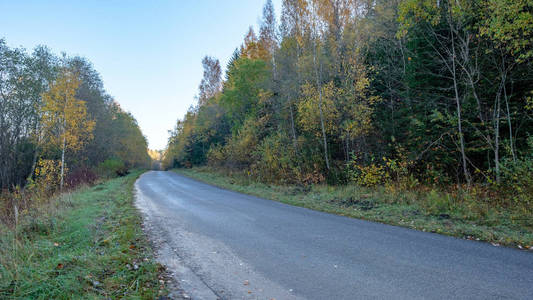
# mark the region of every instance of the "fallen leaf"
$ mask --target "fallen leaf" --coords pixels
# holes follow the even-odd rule
[[[63,269],[64,268],[63,264],[59,263],[58,264],[56,267],[56,269]]]

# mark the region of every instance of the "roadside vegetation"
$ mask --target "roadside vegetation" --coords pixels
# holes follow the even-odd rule
[[[36,47],[30,55],[25,49],[8,47],[4,40],[0,38],[0,226],[13,231],[19,221],[30,215],[37,217],[40,208],[61,193],[85,185],[91,185],[99,180],[127,175],[130,168],[148,168],[150,164],[146,140],[132,115],[124,111],[105,91],[100,77],[87,60],[81,57],[57,56],[44,46]]]
[[[139,298],[154,299],[162,289],[159,282],[163,269],[154,262],[150,248],[141,230],[141,220],[134,207],[132,193],[133,183],[141,172],[132,170],[149,168],[151,163],[146,140],[133,116],[122,109],[104,89],[99,75],[88,61],[82,57],[57,56],[44,46],[36,47],[30,55],[25,49],[10,47],[0,38],[0,298],[5,299]]]
[[[531,245],[533,206],[533,20],[531,1],[491,0],[459,1],[396,0],[362,1],[284,0],[278,22],[270,0],[264,6],[258,36],[251,27],[229,61],[224,76],[217,58],[204,57],[204,76],[199,86],[198,101],[177,124],[172,132],[162,162],[164,169],[205,166],[240,178],[265,186],[301,189],[307,192],[297,196],[280,196],[315,207],[397,224],[404,222],[418,228],[422,222],[427,229],[457,235],[470,235],[504,244]],[[376,206],[365,210],[366,202]],[[192,170],[190,174],[210,175]]]
[[[262,183],[242,172],[229,172],[223,169],[214,169],[207,167],[174,169],[177,173],[224,188],[293,205],[345,216],[401,226],[429,232],[444,234],[466,239],[491,242],[494,246],[504,245],[533,251],[533,227],[531,215],[519,209],[509,209],[473,198],[471,193],[461,194],[460,190],[445,192],[439,192],[425,188],[415,189],[409,191],[401,190],[389,185],[376,188],[371,188],[354,185],[333,186],[324,184],[310,185],[283,185]]]
[[[80,184],[95,182],[96,178],[120,175],[125,175],[130,168],[150,168],[150,158],[147,152],[147,143],[136,121],[131,114],[122,110],[119,105],[103,88],[103,83],[99,75],[90,62],[81,57],[57,56],[44,46],[36,47],[31,54],[21,48],[10,48],[4,39],[0,39],[0,221],[8,226],[12,226],[17,216],[23,216],[32,206],[62,190],[73,188]]]
[[[92,186],[82,186],[75,190],[58,195],[40,204],[22,217],[13,229],[0,227],[0,299],[29,299],[132,298],[153,299],[167,292],[160,280],[164,280],[164,269],[154,261],[153,253],[141,227],[141,218],[133,203],[133,184],[142,171],[134,171],[127,176],[104,181]]]

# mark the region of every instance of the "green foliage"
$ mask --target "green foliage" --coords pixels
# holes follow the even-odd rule
[[[299,171],[298,169],[294,147],[290,144],[290,138],[285,134],[281,132],[277,132],[265,137],[257,147],[256,152],[258,158],[252,169],[262,181],[270,182],[295,183],[298,179]]]
[[[127,174],[127,168],[124,162],[121,160],[117,158],[110,158],[99,164],[97,168],[101,175],[105,177],[111,177],[119,175],[120,176]]]
[[[426,209],[429,214],[437,216],[444,215],[448,215],[451,210],[450,196],[441,194],[437,191],[432,189],[427,195],[425,202]]]
[[[235,62],[233,67],[228,74],[228,80],[225,84],[223,93],[221,97],[220,102],[226,113],[231,125],[233,131],[238,130],[242,125],[247,116],[252,116],[256,115],[264,104],[260,101],[263,90],[262,88],[266,83],[269,73],[268,66],[264,61],[257,59],[250,59],[245,57],[241,57]]]
[[[522,158],[517,160],[507,159],[502,162],[502,185],[504,186],[511,187],[508,192],[511,198],[511,205],[522,207],[529,211],[533,211],[533,137],[529,137],[528,140],[530,152]]]
[[[481,26],[481,33],[490,37],[497,45],[497,47],[502,48],[514,56],[521,62],[533,58],[533,16],[532,12],[533,8],[533,1],[529,0],[486,0],[481,2],[486,9],[482,12],[486,15]]]
[[[116,157],[124,162],[127,168],[150,166],[150,159],[147,153],[147,142],[133,116],[123,110],[105,91],[99,75],[88,61],[82,58],[64,56],[60,59],[43,46],[38,46],[30,55],[23,49],[11,48],[6,45],[4,40],[0,38],[0,166],[0,188],[9,190],[22,189],[28,181],[32,186],[31,190],[46,190],[50,194],[55,188],[55,183],[41,182],[43,177],[55,177],[51,172],[61,173],[61,169],[49,168],[45,171],[39,171],[39,162],[61,161],[63,156],[71,172],[80,179],[80,174],[91,174],[91,169],[107,159]],[[67,179],[70,174],[64,174]]]
[[[164,167],[217,166],[266,182],[312,184],[326,182],[333,185],[353,183],[367,187],[384,188],[396,195],[425,186],[432,189],[444,189],[461,186],[470,191],[478,189],[496,199],[491,204],[516,202],[523,209],[528,209],[531,183],[526,179],[533,176],[529,163],[528,133],[533,130],[532,103],[533,78],[531,53],[531,1],[490,0],[456,1],[409,0],[360,2],[340,1],[337,7],[326,1],[284,1],[278,40],[258,37],[250,30],[228,65],[222,91],[191,109],[172,132],[164,158]],[[261,27],[272,34],[271,8],[267,8]],[[436,201],[435,208],[428,204],[428,210],[442,211],[445,201],[434,195],[429,201]]]

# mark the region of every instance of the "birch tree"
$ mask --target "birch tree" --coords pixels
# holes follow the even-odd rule
[[[76,75],[68,69],[63,69],[57,78],[52,84],[49,91],[43,94],[43,116],[42,123],[47,135],[48,140],[51,145],[59,148],[61,153],[60,186],[61,190],[64,184],[65,156],[67,151],[74,152],[80,150],[85,143],[92,138],[92,132],[95,124],[93,120],[88,119],[85,101],[76,98],[75,95],[80,82]]]

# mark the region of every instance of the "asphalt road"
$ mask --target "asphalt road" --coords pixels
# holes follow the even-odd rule
[[[465,240],[333,215],[283,204],[218,188],[169,172],[152,172],[145,173],[137,182],[137,204],[144,214],[145,225],[155,241],[161,245],[160,257],[181,279],[185,290],[190,289],[193,298],[252,299],[447,299],[453,298],[474,299],[533,299],[533,253],[495,246],[491,244]]]

